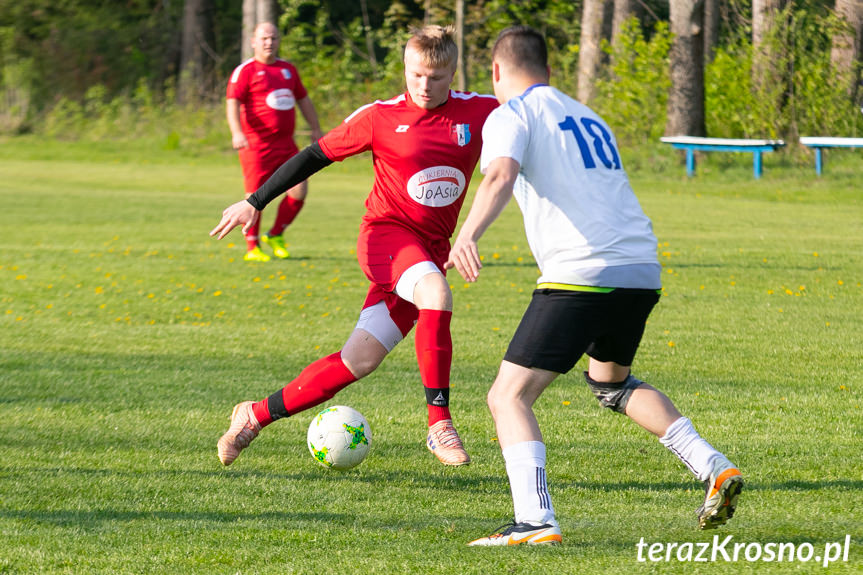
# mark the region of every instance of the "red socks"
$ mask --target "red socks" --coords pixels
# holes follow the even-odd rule
[[[358,379],[345,366],[339,351],[312,363],[301,372],[299,376],[282,389],[262,400],[253,404],[253,412],[262,428],[278,419],[295,414],[320,404],[331,398],[339,391]]]
[[[247,245],[247,251],[250,251],[257,247],[258,247],[260,226],[260,216],[255,223],[251,226],[245,234],[245,238]]]
[[[428,422],[430,426],[443,419],[451,419],[449,408],[449,400],[450,372],[452,360],[452,341],[450,327],[452,312],[426,309],[420,309],[416,326],[415,345],[421,379],[425,388],[428,410]]]
[[[357,380],[341,359],[341,352],[337,352],[311,363],[290,383],[267,398],[253,404],[253,412],[262,428],[278,419],[301,412],[329,400],[340,390]],[[450,330],[452,311],[420,310],[416,326],[415,345],[421,379],[425,389],[428,411],[428,422],[430,426],[443,419],[451,419],[449,408],[449,384],[452,359],[452,340]]]
[[[268,234],[270,236],[277,236],[282,235],[285,229],[293,221],[304,205],[304,200],[298,200],[286,195],[279,205],[276,219]]]

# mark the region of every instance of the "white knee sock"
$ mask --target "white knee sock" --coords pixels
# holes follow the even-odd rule
[[[708,480],[716,458],[724,456],[714,448],[699,435],[688,418],[682,417],[671,424],[663,437],[658,440],[675,454],[701,481]]]
[[[546,452],[545,445],[538,441],[528,441],[512,445],[502,450],[512,494],[516,522],[529,521],[533,523],[545,523],[554,519],[554,511],[547,488],[545,467],[546,461]]]

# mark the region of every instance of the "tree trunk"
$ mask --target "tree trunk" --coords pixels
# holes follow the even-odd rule
[[[251,45],[251,41],[253,37],[257,22],[257,0],[243,0],[242,9],[243,20],[242,21],[242,35],[241,60],[245,61],[253,57],[253,49]]]
[[[670,53],[671,67],[671,89],[668,102],[668,120],[665,133],[670,136],[682,135],[695,136],[706,136],[704,97],[704,48],[703,29],[704,7],[703,0],[670,0],[670,9],[671,31],[674,37]]]
[[[847,80],[847,88],[851,99],[856,102],[857,94],[859,89],[860,69],[863,65],[863,0],[836,0],[835,9],[837,15],[847,23],[847,27],[832,38],[831,61],[833,68],[838,76]]]
[[[612,22],[611,43],[613,52],[617,50],[620,46],[621,33],[626,22],[633,17],[640,18],[644,11],[639,0],[613,0],[614,5],[613,10]]]
[[[782,6],[782,0],[752,0],[752,42],[753,48],[752,85],[756,92],[762,92],[764,88],[775,84],[778,80],[777,76],[781,73],[775,66],[777,56],[770,41],[770,36],[776,24],[776,16]]]
[[[455,18],[456,40],[458,49],[457,74],[456,72],[457,89],[461,91],[468,91],[467,61],[467,55],[465,52],[465,27],[464,23],[465,17],[465,0],[456,0],[455,5]]]
[[[595,82],[598,74],[602,56],[600,45],[603,28],[603,22],[605,13],[604,6],[605,0],[584,0],[579,48],[578,78],[577,99],[588,106],[595,95]]]
[[[256,25],[262,23],[268,22],[278,26],[279,12],[277,0],[257,0],[256,13]]]
[[[214,8],[212,0],[185,0],[184,9],[182,46],[180,72],[180,88],[177,93],[181,103],[189,103],[197,101],[212,90],[214,78],[213,73],[215,52],[213,48],[214,44],[213,13]]]
[[[372,36],[372,31],[368,11],[367,0],[360,0],[361,10],[363,22],[367,54],[372,69],[372,73],[377,77],[378,68],[378,64],[375,53],[374,46],[374,40]]]
[[[704,46],[705,62],[710,64],[713,60],[715,55],[715,50],[718,43],[720,20],[720,9],[719,0],[705,0],[704,15]]]

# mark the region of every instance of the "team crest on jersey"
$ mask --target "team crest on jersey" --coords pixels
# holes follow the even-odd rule
[[[461,147],[466,145],[471,141],[470,124],[457,124],[453,126],[450,136],[452,141]]]
[[[465,189],[466,179],[464,173],[459,169],[449,166],[436,166],[419,171],[411,177],[407,184],[407,190],[412,199],[419,204],[430,207],[444,207],[456,202],[461,196]]]
[[[293,77],[289,69],[283,68],[281,70],[284,79],[289,80]]]

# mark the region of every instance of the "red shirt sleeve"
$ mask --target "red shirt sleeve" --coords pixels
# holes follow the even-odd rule
[[[352,114],[341,124],[319,140],[319,145],[328,158],[334,161],[341,161],[348,157],[370,150],[372,146],[374,104],[370,104],[359,109]]]
[[[248,73],[249,66],[246,65],[250,62],[245,62],[236,68],[229,79],[226,92],[226,99],[236,99],[244,103],[248,94]]]

